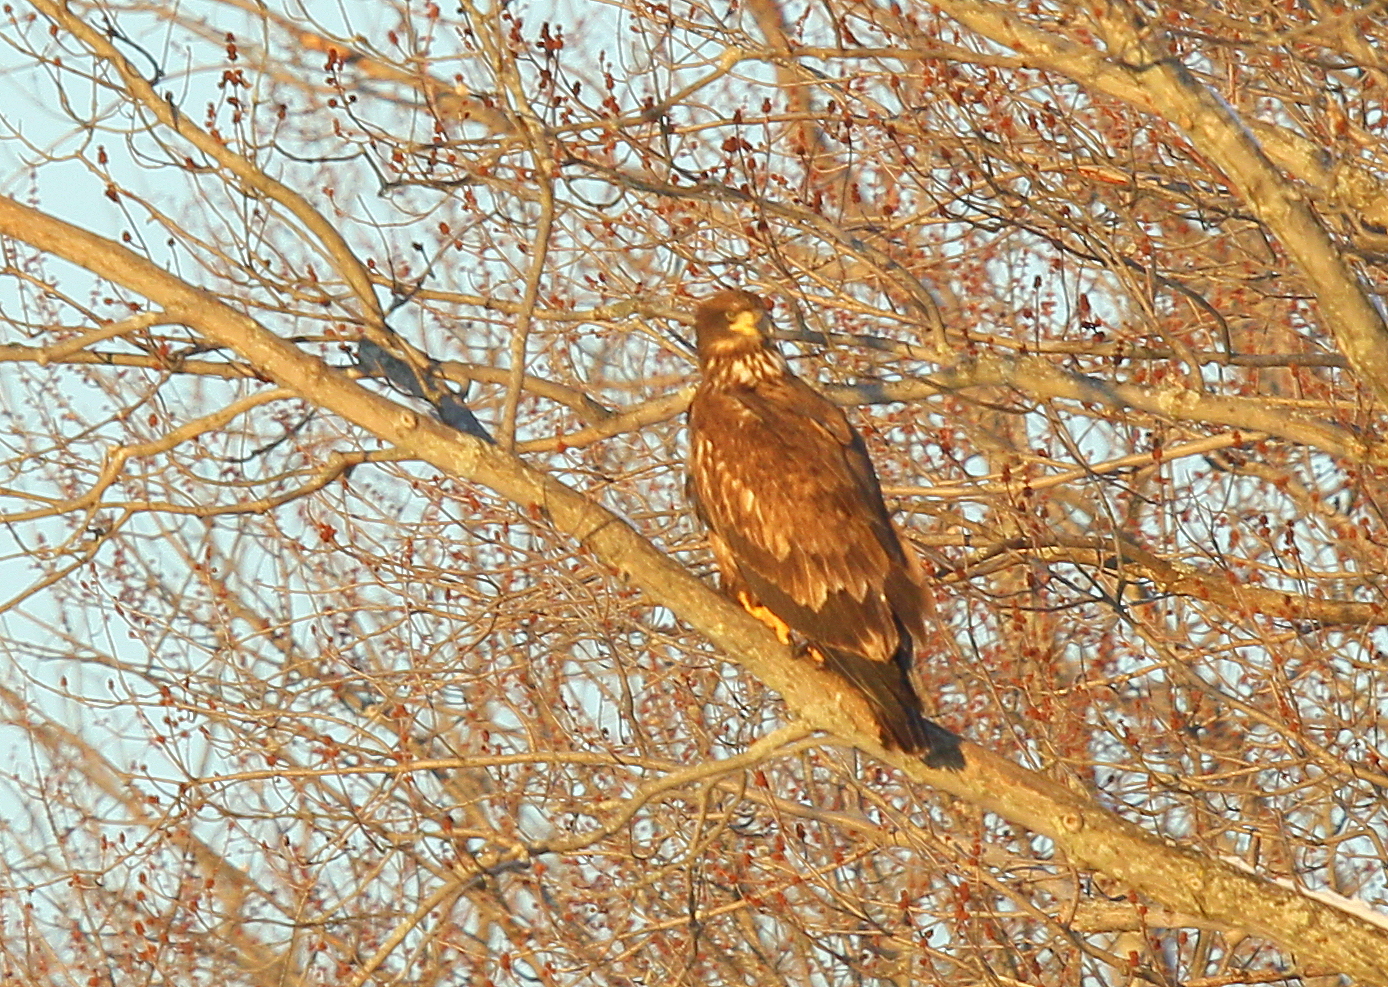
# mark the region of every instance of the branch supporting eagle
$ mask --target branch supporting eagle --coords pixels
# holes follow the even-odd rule
[[[770,337],[769,311],[757,294],[725,289],[696,308],[696,335],[702,379],[688,411],[691,440],[689,491],[707,529],[726,592],[790,643],[855,689],[873,710],[884,746],[918,754],[933,768],[963,768],[958,736],[925,718],[910,673],[916,645],[926,639],[924,586],[918,563],[905,549],[889,515],[864,442],[839,409],[794,375]]]

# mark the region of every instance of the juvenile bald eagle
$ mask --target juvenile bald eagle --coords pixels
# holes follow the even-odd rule
[[[958,737],[922,716],[920,700],[908,676],[916,644],[925,639],[923,587],[918,565],[904,548],[890,518],[864,442],[839,409],[795,376],[769,336],[770,319],[762,299],[749,292],[725,289],[696,309],[696,333],[702,380],[689,409],[691,452],[688,485],[698,513],[707,528],[726,591],[780,635],[852,685],[872,707],[884,745],[921,755],[931,767],[962,768]]]

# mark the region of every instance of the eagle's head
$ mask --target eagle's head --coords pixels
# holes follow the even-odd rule
[[[770,340],[771,323],[767,305],[758,295],[743,290],[727,289],[716,293],[698,306],[694,315],[698,353],[701,365],[706,367],[711,360],[774,350]]]

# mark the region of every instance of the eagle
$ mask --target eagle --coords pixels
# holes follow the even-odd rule
[[[840,410],[793,373],[771,338],[768,307],[758,295],[742,290],[722,290],[696,307],[695,323],[701,380],[689,407],[690,454],[688,491],[706,528],[725,591],[790,644],[856,689],[873,711],[884,746],[920,755],[931,767],[958,769],[964,764],[957,735],[925,718],[910,676],[915,647],[926,638],[924,585],[918,561],[905,549],[887,509],[863,439]]]

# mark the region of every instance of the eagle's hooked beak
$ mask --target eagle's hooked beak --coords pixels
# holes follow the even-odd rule
[[[769,315],[764,311],[754,311],[747,308],[736,313],[729,322],[729,330],[736,334],[754,338],[763,338],[769,334],[770,326]]]

